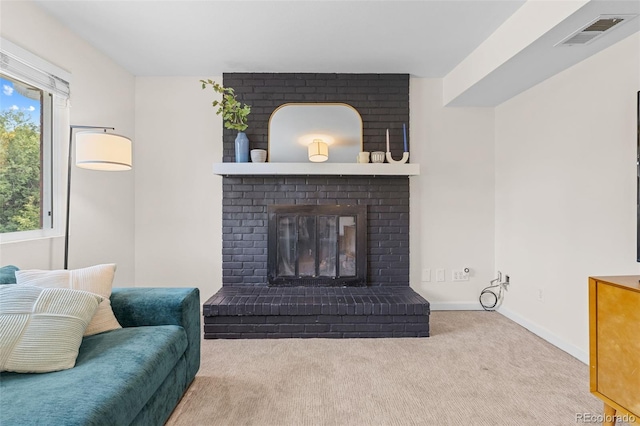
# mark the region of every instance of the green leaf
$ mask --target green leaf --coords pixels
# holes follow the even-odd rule
[[[236,98],[234,89],[230,87],[224,87],[209,78],[208,80],[200,80],[203,90],[207,86],[211,86],[213,90],[221,95],[221,100],[214,100],[211,105],[218,108],[216,112],[217,115],[222,115],[225,128],[243,131],[247,129],[247,118],[251,111],[251,107],[238,101]]]

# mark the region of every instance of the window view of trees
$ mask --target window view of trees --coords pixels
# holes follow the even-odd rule
[[[1,77],[2,88],[0,118],[0,233],[32,230],[42,228],[41,195],[41,184],[42,180],[41,165],[41,139],[40,102],[22,95],[14,89],[14,82]]]

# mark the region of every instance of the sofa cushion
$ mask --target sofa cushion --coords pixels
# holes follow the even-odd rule
[[[15,272],[20,269],[15,266],[11,265],[7,265],[0,268],[0,284],[15,284],[16,282]]]
[[[34,424],[95,425],[111,424],[116,425],[129,425],[169,375],[183,355],[187,346],[187,338],[183,327],[172,325],[123,328],[83,338],[75,368],[47,374],[30,374],[0,373],[0,409],[4,423],[25,425]],[[184,389],[186,385],[184,375],[177,378],[183,382],[174,384]]]
[[[21,373],[42,373],[72,368],[75,364],[83,334],[103,298],[93,293],[69,289],[9,285],[0,287],[0,371],[9,371]]]
[[[18,285],[23,284],[51,288],[69,288],[91,292],[102,296],[103,300],[91,322],[85,331],[85,336],[91,335],[120,328],[120,324],[115,317],[110,302],[111,291],[116,268],[116,264],[104,264],[73,270],[21,270],[15,272]]]

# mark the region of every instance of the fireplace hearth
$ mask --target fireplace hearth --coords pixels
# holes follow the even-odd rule
[[[204,335],[205,339],[228,338],[351,338],[410,337],[429,337],[429,303],[410,288],[401,287],[224,287],[204,304]]]

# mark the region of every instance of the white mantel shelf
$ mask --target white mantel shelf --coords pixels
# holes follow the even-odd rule
[[[407,163],[403,164],[377,163],[369,163],[365,164],[353,163],[253,163],[243,163],[227,162],[225,163],[214,163],[213,168],[213,172],[218,175],[229,176],[240,175],[363,175],[376,176],[380,175],[397,176],[412,176],[420,174],[420,168],[419,164]]]

